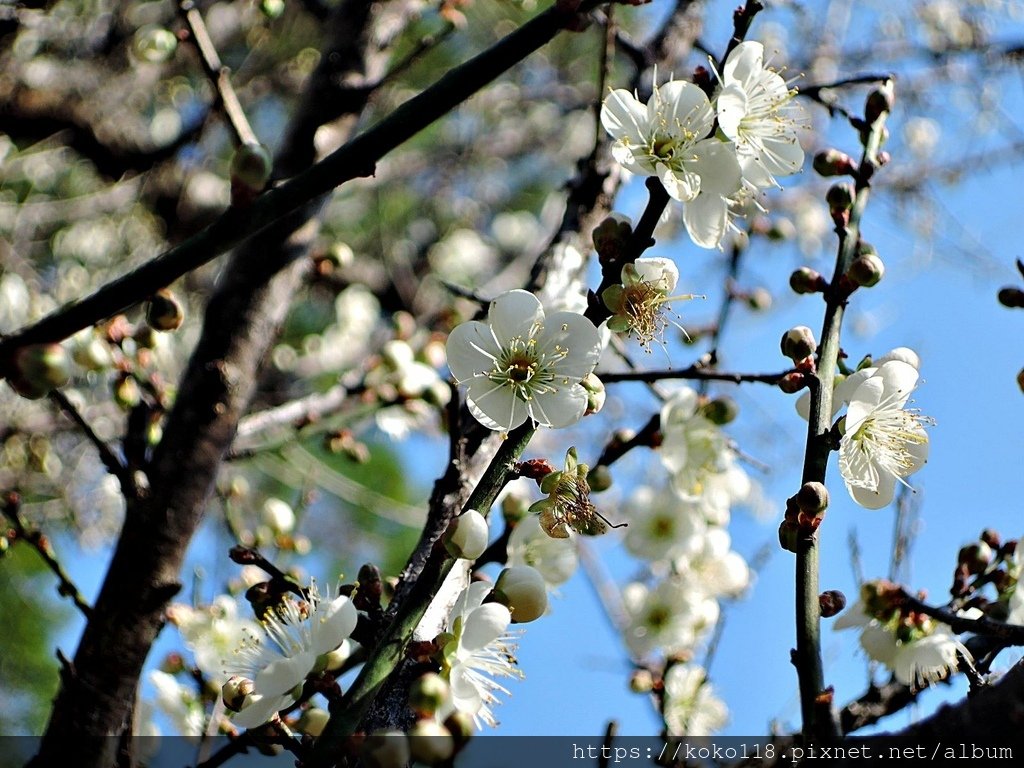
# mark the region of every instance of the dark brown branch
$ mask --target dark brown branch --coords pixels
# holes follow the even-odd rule
[[[786,375],[793,372],[793,369],[776,373],[756,374],[721,372],[691,365],[689,368],[674,370],[634,371],[619,373],[596,373],[603,383],[612,383],[636,381],[647,382],[675,379],[728,382],[738,384],[746,382],[776,385]]]
[[[946,624],[956,633],[969,632],[998,639],[1012,645],[1024,645],[1024,625],[1015,625],[993,620],[986,617],[974,619],[962,617],[951,611],[944,608],[931,606],[903,590],[900,596],[900,600],[903,606],[911,611],[929,616]]]
[[[87,619],[92,616],[92,609],[68,575],[54,553],[48,538],[39,531],[29,527],[20,515],[20,498],[16,492],[7,492],[4,496],[0,509],[5,517],[10,521],[18,540],[23,541],[33,547],[50,570],[57,578],[59,583],[57,590],[61,596],[68,597]]]
[[[915,701],[919,692],[906,685],[893,681],[880,686],[872,685],[859,697],[842,708],[840,715],[841,732],[845,735],[874,724],[883,718],[900,711]]]

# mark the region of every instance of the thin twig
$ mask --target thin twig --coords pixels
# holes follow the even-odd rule
[[[780,372],[759,374],[724,372],[709,370],[700,367],[690,366],[691,367],[676,370],[670,369],[665,370],[637,371],[614,373],[597,373],[598,376],[604,384],[624,382],[651,382],[674,379],[727,382],[736,384],[745,383],[761,383],[777,385],[780,380],[788,374],[793,372],[792,369]]]
[[[222,64],[200,12],[192,0],[185,0],[179,4],[179,8],[198,51],[205,71],[216,91],[219,102],[237,140],[240,145],[259,143],[230,81],[230,69]]]
[[[948,625],[956,633],[968,632],[993,637],[1014,645],[1024,645],[1024,625],[1009,624],[984,617],[974,619],[960,616],[945,608],[931,606],[902,589],[899,598],[903,607],[911,611],[929,616]]]
[[[109,445],[97,435],[91,426],[73,403],[60,390],[52,390],[49,397],[62,411],[69,418],[77,425],[96,449],[102,462],[109,472],[119,480],[122,490],[126,496],[135,497],[139,492],[133,473],[124,464]]]
[[[58,592],[61,596],[70,598],[78,610],[88,619],[92,617],[92,608],[81,594],[58,560],[47,537],[39,531],[29,528],[20,513],[20,496],[14,492],[7,492],[0,507],[4,516],[9,520],[14,529],[17,540],[21,540],[31,545],[58,579]]]

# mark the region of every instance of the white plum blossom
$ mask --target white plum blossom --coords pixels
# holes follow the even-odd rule
[[[848,490],[855,501],[866,508],[878,509],[892,502],[896,483],[906,484],[905,478],[922,467],[928,456],[928,437],[923,427],[929,421],[916,411],[905,407],[919,377],[918,371],[912,366],[899,360],[889,360],[860,382],[851,394],[839,451],[839,469]]]
[[[646,486],[637,489],[628,500],[625,507],[629,522],[624,543],[629,553],[646,560],[657,560],[697,553],[703,544],[701,537],[706,530],[707,524],[698,501],[682,499],[668,488],[658,491]]]
[[[730,452],[727,440],[719,427],[704,416],[699,409],[699,397],[696,391],[687,387],[683,387],[674,392],[662,408],[660,421],[663,440],[660,450],[661,462],[671,472],[673,489],[683,498],[698,499],[702,494],[709,477],[727,471]]]
[[[176,603],[167,608],[168,620],[177,627],[187,647],[192,651],[196,665],[203,674],[215,684],[219,685],[225,681],[224,661],[240,646],[245,638],[257,634],[260,626],[253,620],[239,615],[238,602],[227,595],[219,595],[211,605],[198,608]]]
[[[459,595],[449,615],[447,641],[443,648],[444,666],[442,674],[451,684],[452,703],[454,708],[471,716],[478,730],[483,723],[493,727],[497,725],[491,706],[499,702],[496,693],[510,695],[508,690],[495,681],[495,677],[523,677],[513,654],[516,647],[507,631],[512,618],[509,609],[498,602],[483,603],[491,590],[491,585],[483,582],[474,582]]]
[[[652,588],[640,582],[631,582],[622,590],[623,601],[629,621],[625,634],[625,640],[632,653],[641,659],[657,649],[669,654],[690,650],[706,631],[716,623],[720,615],[719,602],[702,594],[683,578],[671,576],[662,580]]]
[[[716,696],[712,685],[708,683],[705,668],[693,663],[678,663],[672,665],[665,674],[664,683],[665,702],[663,706],[664,717],[670,735],[699,737],[712,735],[721,730],[728,722],[728,710],[725,704]]]
[[[751,576],[750,570],[743,557],[731,549],[731,538],[724,528],[712,527],[694,538],[693,549],[676,557],[674,563],[675,571],[696,590],[709,597],[719,598],[726,597],[736,597],[742,594],[750,584]]]
[[[347,596],[322,597],[314,581],[307,590],[307,600],[300,600],[294,595],[286,595],[276,609],[269,610],[262,621],[262,631],[248,637],[228,663],[233,678],[252,682],[252,692],[245,696],[240,710],[232,715],[232,722],[241,727],[252,728],[271,720],[276,713],[294,703],[305,679],[313,671],[321,657],[338,649],[355,628],[358,616],[356,608]]]
[[[727,229],[730,199],[741,188],[741,171],[734,146],[711,135],[716,116],[705,93],[693,83],[671,80],[660,86],[656,85],[646,105],[624,89],[613,90],[604,101],[601,114],[602,125],[613,138],[612,153],[615,160],[632,173],[658,177],[671,197],[684,205],[683,220],[694,244],[707,248],[718,247]]]
[[[721,88],[715,101],[719,126],[723,134],[734,143],[745,185],[757,189],[779,186],[776,177],[794,174],[802,169],[804,155],[796,133],[802,122],[802,110],[793,100],[795,92],[790,90],[780,75],[765,66],[763,44],[753,41],[746,41],[736,46],[726,60],[721,75]]]
[[[602,347],[598,331],[590,320],[576,312],[556,312],[546,315],[540,301],[528,291],[512,290],[501,295],[491,302],[486,322],[469,320],[452,330],[447,343],[448,365],[457,381],[467,386],[467,403],[473,416],[489,429],[507,431],[515,429],[529,418],[538,425],[558,428],[571,425],[582,419],[587,407],[587,393],[580,382],[593,371],[601,355]]]
[[[174,727],[175,735],[193,737],[202,735],[205,727],[205,717],[204,708],[194,689],[180,683],[175,676],[159,670],[154,670],[149,673],[149,679],[156,693],[155,705],[168,719]]]
[[[575,542],[571,536],[567,538],[553,538],[543,531],[538,515],[528,515],[517,523],[510,534],[507,546],[507,565],[512,566],[529,565],[539,571],[550,589],[555,588],[566,582],[576,570],[579,562]]]
[[[859,385],[877,371],[879,366],[887,362],[895,360],[903,362],[911,366],[916,370],[920,370],[921,363],[919,355],[912,349],[905,347],[898,347],[889,351],[870,366],[866,366],[847,376],[837,375],[833,381],[832,415],[833,419],[842,407],[848,404],[852,395]],[[809,391],[805,391],[796,402],[796,409],[799,415],[806,420],[809,416],[811,395]]]

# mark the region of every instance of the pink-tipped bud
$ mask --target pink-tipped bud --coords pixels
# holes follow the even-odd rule
[[[829,493],[826,487],[820,482],[811,481],[803,484],[803,485],[796,495],[795,499],[797,505],[801,511],[811,514],[817,514],[822,512],[829,506]]]
[[[845,224],[850,208],[852,207],[855,196],[855,191],[853,185],[846,182],[833,185],[826,194],[826,202],[829,204],[830,214],[834,221],[841,219]]]
[[[778,381],[778,386],[781,391],[787,394],[794,394],[800,391],[807,386],[808,382],[806,375],[802,372],[796,371],[785,375]]]
[[[872,287],[880,282],[885,272],[885,266],[879,256],[871,253],[867,253],[853,260],[846,274],[849,279],[854,285],[862,287]]]
[[[865,108],[865,119],[868,124],[874,123],[882,114],[891,112],[895,100],[894,81],[889,79],[869,93],[866,99]]]
[[[823,177],[832,177],[855,174],[857,167],[855,161],[847,154],[835,149],[828,149],[818,153],[814,156],[812,164],[816,173]]]
[[[796,326],[785,333],[782,337],[780,347],[782,354],[795,362],[799,362],[813,355],[817,348],[813,333],[810,328],[803,326]]]
[[[835,590],[829,590],[819,594],[819,607],[822,618],[829,618],[834,616],[841,612],[846,606],[847,600],[845,596],[841,591]]]
[[[792,290],[798,294],[808,294],[824,291],[827,286],[827,282],[821,274],[812,268],[804,266],[794,271],[790,276],[789,283]]]

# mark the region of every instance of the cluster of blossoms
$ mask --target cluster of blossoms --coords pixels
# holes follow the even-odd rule
[[[601,123],[614,140],[611,153],[628,172],[658,177],[671,197],[684,205],[683,220],[693,242],[704,248],[718,247],[727,231],[731,206],[750,198],[756,190],[779,186],[775,178],[799,172],[804,156],[796,133],[802,121],[791,92],[780,75],[765,66],[763,44],[744,41],[731,52],[719,76],[719,88],[711,101],[697,84],[672,80],[655,88],[646,105],[626,90],[615,90],[604,100]],[[716,120],[721,134],[713,132]]]
[[[860,645],[870,658],[886,666],[895,676],[898,681],[909,686],[924,687],[945,678],[957,670],[959,664],[958,656],[973,662],[973,657],[948,626],[924,615],[903,610],[897,598],[901,591],[897,586],[884,580],[862,584],[860,599],[834,623],[834,629],[860,628]],[[975,608],[962,614],[967,618],[976,618],[982,614]]]
[[[920,361],[917,354],[908,348],[896,348],[880,358],[876,365],[864,367],[849,376],[837,378],[833,396],[833,418],[845,404],[847,413],[839,425],[843,435],[840,442],[839,469],[847,489],[856,503],[870,509],[879,509],[891,503],[897,482],[907,486],[906,478],[922,467],[927,462],[929,443],[924,427],[933,422],[915,409],[905,407],[918,382]],[[798,412],[806,418],[811,397],[806,393],[797,403]]]

